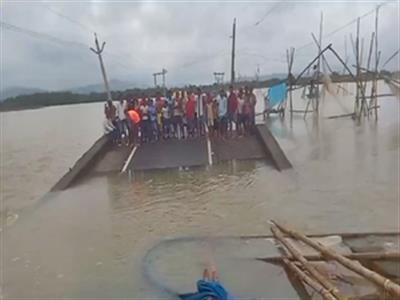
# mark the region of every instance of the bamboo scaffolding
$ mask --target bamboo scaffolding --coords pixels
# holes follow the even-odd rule
[[[336,300],[336,298],[326,289],[319,283],[313,279],[304,272],[292,262],[286,258],[282,258],[284,263],[288,268],[291,271],[300,279],[321,295],[325,300]]]
[[[363,252],[361,253],[355,253],[343,254],[343,256],[350,259],[359,260],[385,261],[400,260],[400,252]],[[256,259],[258,260],[271,263],[281,263],[283,258],[280,256],[275,256],[271,257],[260,257]],[[325,258],[320,254],[315,254],[313,255],[304,255],[304,258],[310,261],[321,261]],[[287,255],[287,259],[292,260],[297,260],[293,255]]]
[[[276,226],[272,225],[270,229],[274,236],[290,253],[294,258],[299,261],[304,269],[319,283],[331,293],[335,297],[340,300],[344,300],[348,298],[341,295],[336,287],[330,282],[328,278],[324,277],[316,268],[307,261],[302,254],[289,240],[285,239],[281,232],[277,228]]]
[[[328,62],[326,59],[324,54],[321,55],[323,61],[326,65],[329,71],[329,72],[333,73],[333,71]],[[314,41],[314,42],[318,48],[320,52],[321,46],[317,40],[314,34],[312,33],[311,32],[312,37]]]
[[[379,4],[376,9],[375,20],[375,75],[373,83],[373,89],[376,95],[378,93],[377,88],[378,72],[378,68],[380,57],[380,53],[378,49],[378,26],[379,8]],[[378,98],[376,97],[374,102],[375,110],[375,118],[377,121],[378,117],[377,109],[378,105]],[[372,92],[371,90],[371,95],[373,95]]]
[[[375,272],[364,267],[364,266],[357,264],[353,261],[341,255],[321,244],[316,242],[302,234],[293,230],[286,228],[274,221],[271,222],[280,229],[284,233],[305,243],[316,250],[320,251],[322,255],[329,259],[333,259],[335,260],[347,268],[362,276],[375,284],[380,287],[386,292],[386,291],[390,293],[394,296],[400,297],[400,285],[397,284]]]
[[[295,80],[293,85],[295,85],[298,81],[308,69],[312,66],[314,62],[316,62],[319,57],[325,52],[329,49],[331,49],[332,44],[330,44],[324,48],[307,66],[302,70]]]
[[[342,64],[349,73],[349,74],[356,83],[357,87],[357,91],[361,90],[361,92],[364,98],[365,98],[365,94],[364,94],[363,90],[360,85],[359,82],[353,74],[347,65],[340,56],[331,46],[331,43],[328,47],[329,49],[336,57]]]

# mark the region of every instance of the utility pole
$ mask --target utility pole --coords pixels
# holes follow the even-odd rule
[[[161,72],[157,72],[152,74],[154,78],[154,84],[156,88],[157,86],[157,76],[162,76],[162,87],[164,88],[166,87],[166,83],[165,76],[167,74],[167,70],[163,68]]]
[[[235,46],[236,28],[236,19],[235,17],[233,22],[232,39],[232,46],[231,63],[231,83],[232,85],[235,81]]]
[[[157,73],[154,73],[152,74],[154,78],[154,86],[157,87]]]
[[[92,48],[89,49],[94,52],[98,56],[100,64],[102,74],[104,82],[105,88],[107,95],[107,100],[112,100],[111,94],[107,77],[103,61],[101,53],[103,52],[106,42],[103,42],[101,48],[99,47],[99,43],[97,38],[97,34],[95,33],[94,32],[95,38],[95,42],[96,50]]]
[[[224,78],[224,74],[226,73],[223,72],[215,72],[213,73],[216,83],[218,84],[223,83]]]
[[[166,95],[166,78],[167,70],[163,68],[161,72],[159,72],[153,73],[154,80],[154,84],[156,88],[158,87],[157,84],[157,76],[162,76],[162,86],[164,95]]]

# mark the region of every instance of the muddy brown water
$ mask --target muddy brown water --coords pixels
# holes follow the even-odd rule
[[[116,175],[94,177],[61,193],[46,193],[62,174],[93,142],[101,131],[102,105],[98,104],[58,107],[27,111],[2,113],[2,212],[7,210],[8,218],[2,218],[1,275],[1,292],[4,298],[20,298],[53,299],[61,298],[122,299],[168,299],[172,297],[148,282],[144,274],[143,259],[150,249],[164,239],[185,236],[249,235],[269,233],[267,220],[271,218],[284,221],[305,232],[346,232],[395,230],[399,228],[399,98],[390,97],[380,100],[379,121],[365,119],[359,125],[349,118],[329,120],[324,117],[352,110],[353,99],[341,95],[338,99],[328,95],[323,101],[319,119],[309,115],[304,122],[302,115],[296,115],[291,123],[288,114],[284,122],[272,116],[269,125],[293,165],[293,170],[279,172],[263,161],[239,161],[188,170],[155,171],[135,174],[134,178]],[[222,270],[221,279],[251,297],[278,297],[290,299],[295,297],[283,279],[281,271],[269,266],[253,266],[254,262],[234,262],[228,260],[219,262]],[[171,260],[169,281],[178,282],[186,272],[196,273],[222,250],[211,244],[203,254],[177,249],[182,261]],[[245,287],[249,277],[257,287],[252,295]],[[295,96],[295,108],[304,108],[305,102],[299,97],[300,91]],[[194,255],[198,255],[198,264],[184,264]],[[389,93],[388,87],[381,82],[380,93]],[[259,294],[267,285],[272,294]]]

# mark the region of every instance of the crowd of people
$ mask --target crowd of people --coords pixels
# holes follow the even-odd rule
[[[199,87],[194,91],[167,91],[165,98],[158,93],[154,99],[143,94],[141,98],[121,99],[114,104],[111,100],[107,101],[104,108],[105,117],[104,126],[105,133],[110,135],[115,143],[119,145],[124,143],[128,145],[146,143],[173,138],[182,139],[205,135],[207,130],[211,137],[227,138],[235,136],[239,137],[250,133],[255,123],[255,108],[257,100],[252,88],[246,87],[236,90],[231,86],[228,93],[222,88],[218,93],[208,92],[202,92]]]

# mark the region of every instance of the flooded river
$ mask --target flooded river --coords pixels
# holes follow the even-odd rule
[[[164,239],[187,236],[208,236],[269,234],[268,220],[272,218],[286,222],[307,232],[346,232],[396,230],[399,225],[399,100],[394,97],[383,98],[380,103],[379,120],[367,119],[358,124],[350,118],[326,119],[330,115],[345,113],[353,108],[353,98],[328,96],[323,100],[320,117],[296,115],[291,123],[288,114],[284,122],[273,116],[268,123],[293,165],[293,170],[279,172],[263,161],[239,161],[185,171],[171,170],[135,174],[134,178],[118,175],[94,177],[61,193],[46,193],[64,172],[93,142],[101,133],[102,104],[94,104],[56,107],[2,114],[2,214],[8,214],[8,227],[2,217],[2,293],[4,298],[56,299],[60,298],[91,299],[170,299],[174,297],[151,283],[145,275],[151,266],[144,264],[143,259],[151,248]],[[276,292],[270,297],[293,298],[293,294],[276,280],[282,273],[271,267],[266,275],[265,269],[247,267],[242,263],[230,263],[217,260],[223,271],[221,277],[238,290],[246,290],[246,278],[252,278],[253,284]],[[204,250],[195,254],[178,249],[170,255],[181,256],[181,265],[173,258],[169,282],[180,280],[188,270],[199,275],[206,263],[215,260],[216,252],[222,252],[211,240]],[[304,109],[305,101],[295,94],[295,108]],[[198,264],[185,264],[191,255],[198,255]],[[380,84],[380,93],[390,92],[385,83]],[[254,295],[249,290],[246,297],[258,297],[257,289],[253,289]],[[225,252],[229,257],[229,248]]]

